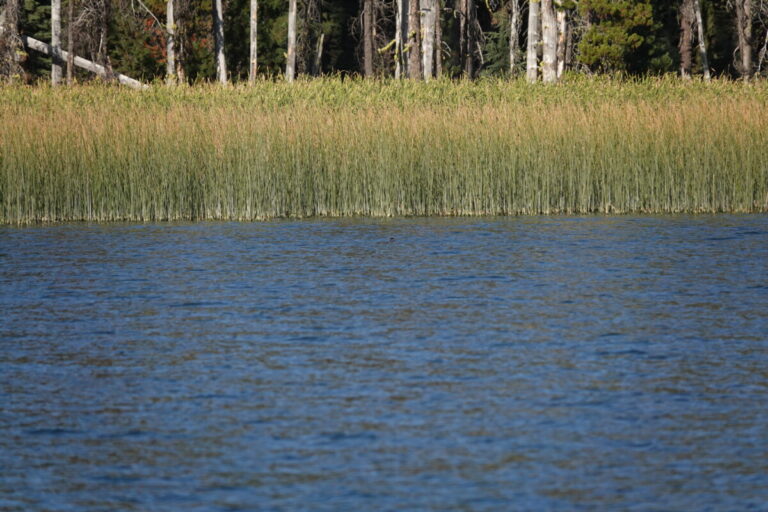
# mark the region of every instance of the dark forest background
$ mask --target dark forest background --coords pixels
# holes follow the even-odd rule
[[[566,65],[569,72],[638,75],[679,73],[681,65],[682,0],[561,0],[556,7],[567,14],[570,47]],[[165,0],[62,0],[63,42],[71,35],[76,54],[109,65],[114,70],[145,81],[161,80],[165,73]],[[363,74],[362,20],[363,0],[298,0],[297,74]],[[472,5],[477,28],[469,33],[472,41],[470,78],[524,74],[528,0],[476,0]],[[211,0],[176,0],[178,61],[183,80],[190,82],[214,80]],[[745,74],[740,65],[735,3],[746,0],[700,0],[710,68],[714,76],[737,77]],[[285,69],[288,0],[258,0],[258,74],[267,77],[279,76]],[[250,0],[224,0],[225,50],[229,78],[234,81],[248,79]],[[461,0],[442,0],[439,11],[441,76],[456,77],[468,75],[458,33],[462,12]],[[394,75],[395,0],[374,0],[373,33],[375,51],[372,64],[375,75],[382,77]],[[766,46],[768,42],[768,0],[752,0],[751,17],[753,67],[747,74],[766,76]],[[19,32],[44,41],[50,41],[50,0],[21,0]],[[27,82],[50,77],[50,58],[29,51],[22,62]],[[516,2],[521,16],[515,69],[510,69],[510,41],[512,2]],[[700,59],[694,50],[692,73],[701,72]],[[318,68],[314,66],[321,38],[322,45]],[[80,72],[79,80],[92,79],[87,73]]]

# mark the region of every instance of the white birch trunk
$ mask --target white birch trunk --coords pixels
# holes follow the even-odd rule
[[[176,70],[175,47],[175,28],[174,5],[174,0],[167,0],[166,5],[166,51],[167,55],[166,70],[166,81],[168,85],[174,85],[176,82]]]
[[[224,48],[224,32],[223,9],[223,4],[222,0],[213,0],[213,16],[214,28],[215,52],[217,75],[217,80],[222,84],[227,84],[227,72]]]
[[[425,81],[429,81],[434,75],[434,61],[435,21],[435,0],[421,0],[422,30],[422,67]]]
[[[553,0],[541,0],[542,33],[543,42],[542,74],[544,83],[555,83],[557,80],[557,34],[558,36],[557,23]]]
[[[249,72],[249,81],[252,85],[255,81],[257,76],[258,52],[257,36],[258,34],[258,0],[250,0],[250,49]]]
[[[708,59],[706,41],[704,31],[704,27],[702,14],[700,0],[694,0],[694,6],[696,18],[698,38],[698,45],[704,77],[705,81],[711,81],[711,76]]]
[[[54,56],[51,72],[51,81],[53,86],[60,85],[62,78],[62,67],[59,63],[61,60],[61,0],[51,0],[51,44],[52,52]]]
[[[296,30],[297,0],[289,0],[288,27],[287,57],[286,66],[286,80],[289,82],[293,82],[295,78],[296,54],[296,39],[297,35]]]
[[[526,73],[528,82],[535,83],[538,79],[538,54],[540,45],[541,33],[541,4],[540,0],[530,0],[529,5],[529,11],[527,35],[528,35],[527,48],[527,56]]]
[[[567,13],[565,9],[559,9],[556,14],[557,16],[558,38],[557,43],[557,79],[560,80],[564,74],[566,65],[565,65],[567,45],[568,40],[567,35],[569,29],[568,24]]]

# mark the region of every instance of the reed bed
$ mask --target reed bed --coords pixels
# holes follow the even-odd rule
[[[98,85],[61,89],[12,87],[0,89],[0,223],[71,221],[252,220],[284,217],[716,212],[768,212],[768,84],[704,83],[657,79],[637,82],[576,80],[552,88],[504,81],[414,83],[328,79],[287,84],[263,82],[253,87],[196,87],[169,89],[159,86],[143,93]]]

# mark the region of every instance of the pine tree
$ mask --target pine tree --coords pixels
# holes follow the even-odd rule
[[[613,73],[627,71],[631,66],[632,60],[638,57],[637,52],[644,44],[653,27],[653,10],[650,0],[582,0],[579,5],[579,12],[586,21],[588,28],[579,46],[581,62],[594,71]]]

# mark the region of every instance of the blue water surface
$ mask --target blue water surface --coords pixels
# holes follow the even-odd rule
[[[0,511],[394,510],[768,510],[768,215],[747,216],[580,217],[285,221],[258,223],[124,224],[0,227]]]

